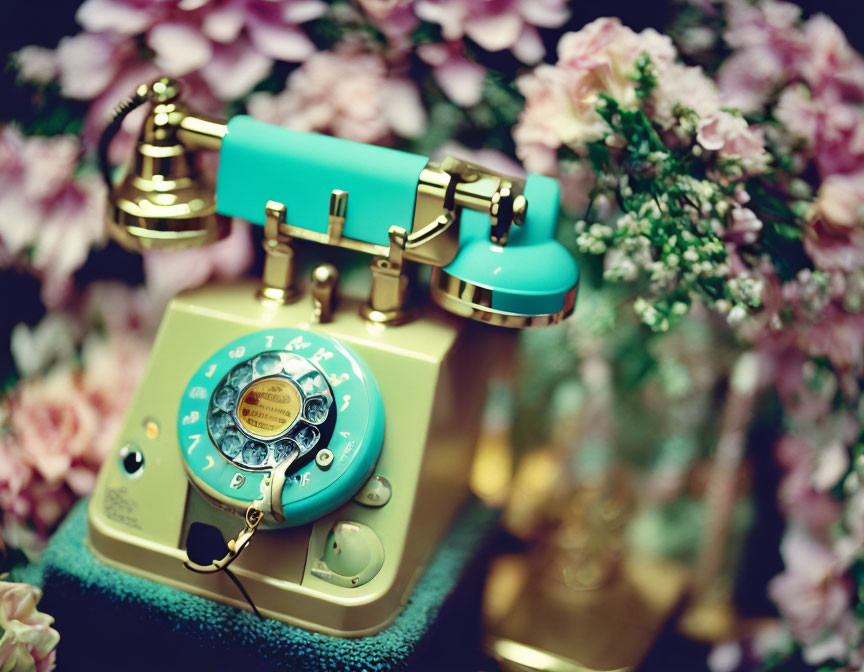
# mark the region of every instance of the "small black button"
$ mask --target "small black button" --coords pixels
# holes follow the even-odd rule
[[[120,456],[121,460],[121,465],[126,474],[130,476],[134,476],[139,475],[144,466],[144,456],[138,448],[132,444],[126,444],[121,450]]]

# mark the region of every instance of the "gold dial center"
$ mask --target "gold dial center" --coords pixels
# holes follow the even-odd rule
[[[237,419],[244,430],[256,436],[269,438],[279,435],[290,427],[300,413],[302,401],[299,391],[296,386],[284,378],[271,377],[257,380],[247,387],[241,396],[237,406]]]

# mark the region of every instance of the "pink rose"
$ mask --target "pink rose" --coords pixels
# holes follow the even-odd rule
[[[20,458],[33,468],[46,482],[53,484],[62,483],[75,461],[82,460],[87,456],[98,436],[100,424],[98,414],[81,392],[71,371],[67,367],[55,371],[43,378],[26,379],[20,382],[10,400],[9,422]]]
[[[652,120],[666,130],[675,126],[677,108],[684,107],[703,117],[719,113],[720,99],[713,83],[700,68],[685,66],[677,61],[677,53],[671,40],[650,29],[637,33],[622,25],[618,19],[602,18],[590,23],[577,32],[564,34],[558,44],[558,62],[553,66],[541,65],[530,74],[519,78],[516,83],[526,99],[525,107],[513,132],[519,157],[529,171],[555,175],[558,149],[564,145],[579,155],[584,155],[587,144],[601,139],[609,128],[597,112],[597,106],[605,95],[615,99],[622,107],[632,109],[642,105]],[[635,77],[638,60],[644,53],[651,59],[657,83],[648,99],[642,101],[637,94]],[[741,152],[747,161],[757,150],[751,143],[757,137],[745,125],[744,129],[727,133],[728,152]]]
[[[60,638],[56,630],[50,627],[54,621],[52,617],[38,611],[36,607],[42,596],[42,591],[38,588],[25,584],[0,581],[0,633],[0,670],[34,670],[38,672],[48,672],[55,668],[56,648]]]
[[[821,95],[827,90],[833,90],[842,98],[853,101],[864,101],[864,60],[849,44],[844,33],[830,18],[823,14],[815,14],[803,25],[803,35],[807,48],[800,61],[799,71],[815,95]]]
[[[0,437],[0,507],[7,521],[29,521],[40,535],[48,534],[71,506],[76,498],[90,493],[95,483],[96,472],[113,444],[128,402],[144,370],[150,343],[128,332],[110,333],[108,339],[92,336],[85,342],[83,350],[83,371],[74,371],[68,367],[56,367],[44,376],[25,378],[18,383],[6,399],[8,429]]]
[[[802,530],[793,527],[785,536],[781,545],[781,552],[786,567],[783,573],[774,578],[769,585],[769,595],[777,604],[782,614],[787,621],[794,636],[806,646],[816,645],[840,625],[850,605],[852,590],[851,582],[842,574],[837,557],[826,547],[815,541]]]
[[[808,222],[804,238],[804,247],[820,270],[838,270],[849,271],[864,267],[864,172],[848,175],[831,175],[824,180],[817,196],[816,209]]]

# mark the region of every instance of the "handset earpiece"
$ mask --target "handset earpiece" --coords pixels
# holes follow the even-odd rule
[[[531,175],[526,179],[523,194],[526,202],[524,224],[510,229],[503,245],[501,232],[496,230],[497,222],[490,223],[489,215],[479,211],[463,209],[461,216],[460,248],[455,260],[442,268],[433,268],[431,284],[431,298],[444,309],[481,322],[510,327],[531,327],[555,324],[572,313],[575,305],[579,274],[575,260],[562,244],[554,238],[559,215],[560,188],[556,180],[543,176]]]
[[[228,220],[217,214],[213,186],[198,169],[198,150],[218,148],[225,128],[224,124],[193,113],[181,102],[179,86],[170,79],[165,78],[139,86],[134,96],[117,107],[112,121],[102,134],[99,146],[100,169],[108,187],[107,229],[112,238],[131,251],[140,252],[147,249],[179,249],[202,246],[226,237],[230,231]],[[126,116],[135,109],[148,103],[150,108],[139,136],[129,170],[119,184],[113,185],[108,154],[110,144]]]

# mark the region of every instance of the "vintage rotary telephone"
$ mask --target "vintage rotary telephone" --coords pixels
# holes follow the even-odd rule
[[[264,225],[265,264],[261,286],[248,282],[210,286],[183,294],[170,303],[157,336],[147,372],[127,412],[113,456],[103,466],[90,506],[89,546],[106,564],[219,601],[242,606],[232,580],[257,612],[313,630],[349,637],[381,631],[396,617],[437,544],[468,495],[468,475],[484,400],[490,353],[483,329],[447,313],[499,326],[526,327],[556,324],[574,309],[578,272],[571,255],[553,238],[559,207],[559,185],[547,177],[510,178],[452,158],[437,166],[421,156],[320,135],[299,133],[240,116],[225,123],[198,115],[183,105],[176,83],[165,79],[141,86],[105,132],[99,152],[110,189],[107,225],[112,236],[130,250],[191,247],[211,243],[227,234],[226,215]],[[336,298],[337,270],[327,263],[313,270],[310,305],[303,301],[295,277],[295,238],[371,253],[372,286],[370,299]],[[115,188],[107,162],[107,146],[130,109],[150,105],[130,171]],[[431,266],[430,298],[446,312],[412,301],[412,265]],[[199,150],[220,151],[215,190],[197,170]]]

